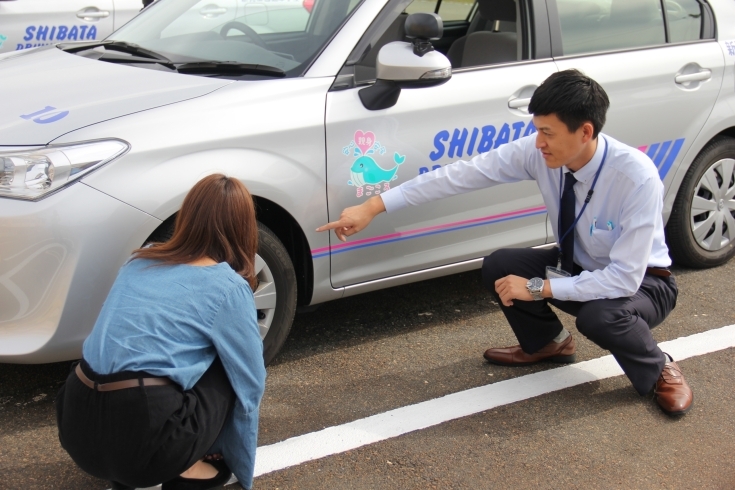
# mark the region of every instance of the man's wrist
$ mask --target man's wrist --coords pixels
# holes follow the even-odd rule
[[[544,282],[543,289],[541,294],[543,298],[553,298],[553,294],[551,289],[550,280],[545,278]]]
[[[385,205],[381,197],[379,196],[374,196],[369,199],[365,202],[368,206],[373,216],[374,217],[381,213],[386,211]]]

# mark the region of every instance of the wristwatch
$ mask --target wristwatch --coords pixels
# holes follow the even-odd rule
[[[528,281],[526,286],[529,292],[535,301],[541,300],[543,299],[542,294],[544,283],[543,279],[538,277],[534,277]]]

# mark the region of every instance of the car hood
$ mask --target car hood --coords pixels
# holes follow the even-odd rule
[[[68,132],[103,121],[201,96],[223,87],[233,81],[172,73],[94,60],[63,52],[55,47],[51,47],[0,60],[0,91],[2,102],[0,114],[0,146],[21,146],[44,145]]]

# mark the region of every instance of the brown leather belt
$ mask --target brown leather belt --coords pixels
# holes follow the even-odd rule
[[[651,267],[647,267],[646,272],[646,274],[653,275],[661,277],[668,277],[672,275],[671,271],[667,268]]]
[[[139,378],[119,381],[101,384],[92,381],[84,374],[79,364],[77,364],[75,371],[78,378],[88,387],[97,391],[105,392],[142,386],[160,386],[174,384],[170,379],[165,377],[149,378]]]

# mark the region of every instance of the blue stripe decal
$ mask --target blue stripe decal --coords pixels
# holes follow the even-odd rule
[[[653,159],[654,156],[656,152],[660,145],[659,143],[653,143],[648,149],[647,153],[646,153],[649,158]]]
[[[673,146],[668,156],[659,170],[659,174],[662,182],[670,169],[679,153],[682,147],[685,140],[684,138],[680,138],[675,141]]]
[[[465,225],[453,228],[438,230],[415,235],[399,237],[392,239],[379,242],[368,243],[349,248],[345,248],[331,251],[331,255],[335,255],[341,253],[364,248],[395,242],[407,240],[415,238],[427,236],[465,229],[508,221],[520,218],[524,218],[547,213],[547,210],[544,210],[518,216],[513,216],[490,221]],[[329,255],[329,252],[325,252],[311,257],[317,258]]]
[[[654,164],[655,164],[657,168],[659,167],[671,145],[672,141],[664,141],[654,160]]]

